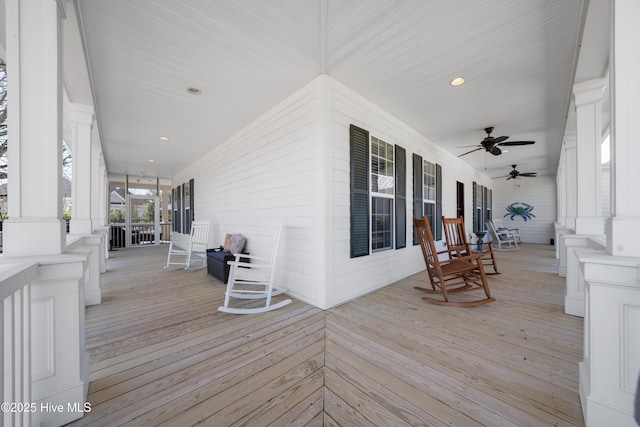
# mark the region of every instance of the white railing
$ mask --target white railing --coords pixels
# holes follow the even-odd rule
[[[23,407],[30,404],[31,398],[31,312],[31,283],[38,275],[38,268],[36,264],[23,263],[22,264],[3,266],[0,270],[0,297],[2,301],[0,308],[0,318],[2,338],[0,342],[0,358],[3,368],[3,375],[0,381],[0,387],[2,394],[2,426],[31,426],[31,419],[32,407]]]

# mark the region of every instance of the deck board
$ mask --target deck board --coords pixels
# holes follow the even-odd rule
[[[501,274],[488,276],[494,303],[472,308],[442,307],[427,303],[413,287],[426,285],[424,271],[325,312],[296,301],[274,312],[245,316],[218,313],[226,287],[203,270],[163,269],[167,246],[113,251],[102,276],[103,303],[86,309],[86,342],[90,358],[91,380],[88,399],[93,409],[71,425],[106,426],[117,425],[144,426],[233,425],[364,426],[399,425],[584,426],[578,391],[578,363],[582,357],[582,319],[563,314],[564,280],[556,275],[557,265],[552,246],[523,244],[520,250],[496,253]]]

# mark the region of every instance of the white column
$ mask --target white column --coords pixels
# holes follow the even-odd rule
[[[105,208],[106,192],[104,182],[104,172],[105,168],[102,153],[95,149],[97,144],[94,143],[94,149],[92,149],[91,185],[91,213],[92,227],[95,230],[106,225],[106,212]]]
[[[584,360],[579,364],[580,394],[586,426],[638,426],[634,416],[638,377],[640,373],[640,266],[640,246],[637,241],[640,234],[640,199],[638,195],[640,147],[640,85],[636,82],[640,71],[640,56],[637,51],[640,40],[640,2],[636,0],[613,0],[612,5],[612,51],[610,55],[610,67],[612,106],[611,122],[612,214],[607,223],[606,250],[594,251],[586,249],[577,251],[586,285],[585,291]]]
[[[564,149],[561,153],[561,155],[556,178],[557,192],[557,217],[556,222],[561,226],[565,226],[566,216],[566,205],[567,201],[566,188],[566,161],[564,157]]]
[[[640,234],[640,200],[638,186],[640,182],[640,124],[637,120],[640,116],[640,86],[637,79],[640,74],[640,55],[637,50],[640,40],[640,2],[636,0],[615,0],[614,5],[614,29],[611,73],[612,79],[611,186],[611,216],[607,222],[607,250],[611,255],[640,257],[640,246],[638,242]]]
[[[585,235],[604,235],[604,222],[602,216],[602,205],[600,196],[601,156],[602,128],[602,103],[605,87],[605,79],[600,78],[576,84],[573,88],[577,119],[577,212],[575,233]]]
[[[577,140],[576,135],[565,135],[563,143],[563,148],[566,160],[565,179],[565,183],[566,187],[565,192],[566,196],[565,215],[564,225],[569,228],[574,229],[577,213],[577,193],[578,189],[577,182],[578,177],[577,172],[577,155],[576,148]]]
[[[564,168],[564,193],[565,197],[563,226],[558,228],[557,232],[558,234],[559,246],[558,253],[559,263],[558,274],[562,277],[566,277],[567,273],[567,252],[565,236],[572,234],[575,228],[575,224],[577,208],[577,173],[576,140],[576,135],[570,134],[564,137],[562,149],[563,151],[565,170]]]
[[[71,147],[73,155],[72,160],[72,216],[70,222],[70,234],[83,235],[89,235],[93,231],[91,206],[92,158],[92,144],[91,139],[94,116],[93,108],[82,104],[72,103],[68,105],[67,116],[71,124]]]
[[[62,159],[62,121],[61,22],[56,1],[25,2],[17,0],[6,0],[7,44],[7,77],[11,95],[11,107],[8,111],[9,128],[8,141],[8,220],[4,222],[4,256],[9,257],[19,256],[63,253],[66,246],[65,224],[62,218],[62,191],[61,181]]]

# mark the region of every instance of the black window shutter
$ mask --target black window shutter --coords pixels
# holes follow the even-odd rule
[[[369,132],[353,125],[350,125],[350,182],[351,204],[351,257],[357,257],[369,254],[370,223],[369,218]]]
[[[182,233],[182,220],[181,222],[182,214],[181,216],[182,208],[182,196],[181,187],[180,185],[176,187],[176,196],[174,202],[174,211],[175,231],[181,233]]]
[[[188,191],[188,187],[187,189],[185,182],[181,185],[181,192],[182,196],[181,203],[181,207],[182,229],[182,233],[184,234],[188,234],[190,230],[187,230],[188,221],[186,215],[188,213],[187,208],[185,201],[186,191]]]
[[[422,173],[423,161],[422,157],[414,153],[412,157],[413,163],[413,215],[417,218],[421,219],[423,216],[423,178]],[[418,245],[419,243],[418,236],[413,225],[413,245]]]
[[[190,192],[190,205],[191,217],[191,221],[193,221],[195,217],[194,212],[194,180],[193,178],[189,180]]]
[[[476,233],[479,231],[479,221],[480,221],[478,209],[477,190],[478,184],[474,181],[472,185],[473,199],[473,232]]]
[[[486,212],[487,212],[486,216],[486,220],[492,221],[493,217],[492,212],[492,191],[491,189],[487,189],[487,201]]]
[[[406,247],[406,150],[398,145],[395,145],[395,162],[396,166],[395,171],[395,188],[396,192],[395,197],[395,216],[396,242],[395,247],[397,249]]]
[[[171,200],[172,208],[171,206],[172,213],[171,211],[172,222],[171,227],[172,231],[176,232],[176,223],[174,211],[175,209],[176,193],[176,189],[172,187],[171,194]]]
[[[442,169],[440,164],[436,164],[436,212],[435,216],[436,230],[436,235],[435,240],[442,240]]]

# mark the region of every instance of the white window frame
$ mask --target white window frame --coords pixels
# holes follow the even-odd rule
[[[422,181],[423,205],[423,214],[429,218],[429,220],[434,238],[436,237],[435,229],[437,222],[435,217],[436,213],[437,185],[436,164],[423,159]],[[431,207],[433,214],[428,216],[427,209],[428,204]]]
[[[395,241],[395,220],[394,216],[395,210],[395,154],[394,145],[386,142],[378,138],[371,136],[370,139],[370,188],[370,248],[371,253],[385,251],[394,249]],[[388,217],[389,229],[378,231],[374,217],[375,208],[377,199],[384,199],[390,202]],[[376,243],[382,238],[386,242],[386,233],[388,233],[388,245],[380,246]],[[380,168],[375,165],[384,165],[384,173],[380,174]],[[384,147],[384,153],[380,153],[380,146]],[[383,217],[380,213],[378,216]],[[386,191],[379,191],[382,189]]]

